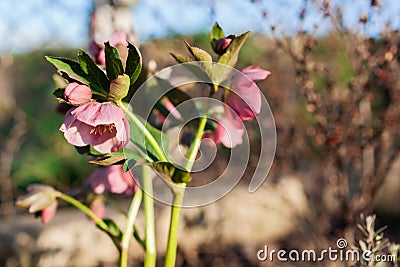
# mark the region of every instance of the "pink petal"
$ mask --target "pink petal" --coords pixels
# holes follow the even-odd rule
[[[128,121],[126,118],[122,118],[122,120],[120,121],[116,121],[115,124],[116,134],[116,138],[123,143],[123,147],[124,146],[128,143],[130,136],[130,126]]]
[[[244,130],[242,124],[240,128],[238,128],[231,120],[227,118],[224,118],[219,121],[218,126],[220,128],[219,131],[221,131],[220,138],[221,143],[226,147],[231,148],[232,148],[242,143],[244,141],[242,141]]]
[[[120,31],[116,31],[111,37],[109,41],[111,46],[112,46],[116,47],[118,44],[122,44],[122,45],[127,47],[128,45],[127,39],[128,37],[124,32]]]
[[[123,110],[113,104],[108,103],[89,102],[89,103],[79,106],[70,113],[75,116],[77,120],[78,120],[92,126],[103,125],[111,124],[124,118],[124,114]]]
[[[102,142],[94,144],[93,143],[93,148],[99,152],[105,154],[111,153],[112,152],[116,152],[123,147],[123,143],[118,141],[116,138],[110,138],[112,139],[107,139]]]
[[[53,204],[46,208],[42,210],[40,215],[41,217],[42,222],[46,224],[47,223],[55,216],[57,209],[57,207],[58,205],[56,201]]]
[[[83,85],[75,82],[71,83],[69,83],[66,87],[64,91],[64,96],[67,101],[74,105],[79,105],[86,102],[90,101],[92,94],[90,89],[87,85]]]
[[[69,126],[70,127],[65,129],[63,126],[64,124],[61,126],[60,130],[64,132],[64,137],[66,138],[67,142],[75,146],[85,146],[91,143],[91,136],[90,131],[92,127],[79,121],[75,121]]]
[[[101,194],[107,191],[114,193],[119,194],[126,192],[130,186],[127,182],[123,175],[122,169],[122,165],[110,165],[112,166],[104,167],[100,168],[93,172],[88,179],[88,181],[92,188],[95,193]]]
[[[259,80],[263,80],[267,78],[271,73],[268,71],[262,69],[258,66],[250,66],[245,68],[244,68],[240,71],[244,74],[250,79],[254,81]]]
[[[256,84],[252,82],[251,87],[241,87],[237,88],[233,87],[233,92],[229,92],[226,97],[225,101],[227,105],[233,109],[242,120],[248,120],[255,117],[255,114],[259,113],[261,109],[261,97],[259,89]]]

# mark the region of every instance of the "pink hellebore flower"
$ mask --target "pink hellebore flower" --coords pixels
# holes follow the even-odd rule
[[[261,99],[260,90],[254,82],[258,80],[262,80],[266,78],[270,75],[269,71],[264,70],[257,66],[250,66],[242,69],[240,73],[235,73],[232,78],[231,83],[231,91],[227,92],[225,99],[226,104],[236,113],[241,120],[248,120],[255,117],[255,114],[259,113],[261,109]]]
[[[104,200],[102,196],[96,196],[90,204],[89,207],[95,215],[101,219],[103,219],[105,215],[106,209],[104,202]],[[95,221],[90,218],[88,219],[92,222],[94,222]]]
[[[119,194],[125,194],[132,195],[136,191],[137,187],[133,177],[130,172],[124,172],[122,165],[110,165],[112,166],[102,167],[96,170],[89,176],[88,181],[93,190],[97,194],[101,194],[105,192],[109,192]]]
[[[64,97],[67,101],[73,105],[80,105],[89,102],[92,96],[91,90],[90,89],[87,85],[83,85],[75,82],[72,82],[67,85],[64,91]]]
[[[210,133],[205,133],[203,136],[203,140],[208,138],[212,140],[217,144],[221,143],[228,148],[232,148],[242,143],[242,139],[244,131],[242,123],[238,124],[234,123],[233,120],[225,117],[217,122],[217,127],[214,131]]]
[[[99,65],[105,66],[105,49],[103,44],[99,44],[94,41],[92,41],[89,45],[89,50],[91,54],[95,57],[96,61]],[[128,38],[127,34],[121,31],[116,31],[111,37],[109,41],[110,45],[114,47],[116,47],[119,45],[126,47],[128,46],[128,42],[127,40]]]
[[[60,128],[68,142],[73,145],[78,147],[92,144],[94,148],[101,153],[105,154],[117,151],[128,143],[130,134],[130,128],[129,123],[125,117],[123,110],[111,103],[106,103],[90,102],[83,105],[71,109],[66,113],[66,117],[64,122]]]
[[[41,218],[42,222],[46,224],[47,223],[55,216],[57,209],[58,203],[56,202],[55,201],[52,205],[46,208],[39,212],[38,213],[38,214]]]

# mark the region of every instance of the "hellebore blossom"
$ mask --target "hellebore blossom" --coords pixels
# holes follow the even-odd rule
[[[60,129],[69,143],[75,146],[85,146],[91,144],[98,152],[105,154],[118,151],[122,147],[126,146],[129,141],[130,131],[129,123],[125,117],[123,110],[111,103],[106,103],[90,102],[83,105],[70,109],[66,114],[65,120]]]
[[[80,105],[89,102],[92,96],[91,90],[90,89],[87,85],[83,85],[75,82],[72,82],[67,85],[64,91],[64,97],[66,101],[73,105]]]
[[[87,181],[88,183],[96,194],[101,194],[105,192],[109,192],[119,194],[125,194],[132,195],[136,191],[137,187],[133,177],[130,172],[124,172],[122,165],[110,165],[112,166],[102,167],[94,171],[89,177]]]
[[[234,111],[241,120],[248,120],[254,118],[256,114],[260,113],[261,107],[261,99],[260,90],[254,81],[266,79],[270,75],[269,71],[264,70],[257,66],[250,66],[241,70],[240,73],[235,73],[231,80],[231,91],[226,91],[225,103]]]
[[[99,44],[94,41],[92,41],[89,45],[89,50],[91,54],[95,57],[96,63],[100,65],[105,66],[105,48],[103,44]],[[111,37],[109,41],[110,45],[114,47],[122,46],[127,48],[128,44],[128,40],[127,42],[128,37],[124,32],[120,31],[116,31]]]
[[[23,207],[29,207],[29,212],[34,213],[39,216],[40,216],[43,223],[48,223],[54,216],[56,212],[57,208],[57,202],[56,197],[57,191],[51,187],[44,185],[34,184],[27,187],[28,194],[24,196],[19,197],[16,202],[16,206]]]

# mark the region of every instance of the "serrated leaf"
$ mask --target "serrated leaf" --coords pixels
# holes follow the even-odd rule
[[[78,61],[73,60],[68,58],[59,57],[45,56],[46,60],[55,66],[60,73],[60,74],[64,73],[63,78],[68,77],[73,80],[78,81],[81,83],[88,84],[88,80],[86,79],[86,75],[84,71],[82,69]]]
[[[124,74],[124,72],[123,65],[121,60],[117,49],[109,44],[109,42],[105,42],[105,49],[106,69],[107,75],[109,79],[109,80],[113,80],[117,78],[120,75]]]
[[[136,46],[130,43],[128,43],[128,55],[126,64],[125,73],[126,74],[130,77],[130,84],[133,84],[137,79],[138,78],[142,68],[142,58],[140,52]]]
[[[232,67],[234,67],[237,61],[239,52],[242,45],[249,35],[251,31],[248,31],[240,35],[232,37],[233,39],[227,50],[223,55],[219,57],[218,62],[218,63],[231,66]]]
[[[218,23],[219,22],[215,22],[211,31],[210,32],[210,43],[213,50],[215,51],[216,45],[216,41],[220,39],[225,37],[225,33],[224,32]]]
[[[97,92],[103,94],[107,94],[110,83],[105,73],[95,64],[91,58],[85,51],[81,50],[78,53],[78,58],[81,68],[86,75],[86,79],[87,79],[92,90],[92,92],[96,93]]]
[[[186,63],[194,61],[191,58],[179,53],[170,52],[170,55],[179,63]]]

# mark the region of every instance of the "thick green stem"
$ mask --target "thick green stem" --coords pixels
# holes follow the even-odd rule
[[[74,206],[83,212],[89,217],[103,230],[107,232],[109,232],[109,230],[107,224],[94,213],[90,208],[83,204],[81,202],[70,196],[60,192],[57,192],[57,197]]]
[[[181,183],[173,188],[174,195],[173,204],[171,211],[169,234],[165,262],[164,267],[173,267],[175,266],[177,247],[178,233],[179,223],[181,211],[181,206],[183,202],[186,185],[185,183]],[[188,157],[185,164],[185,169],[189,172],[191,171],[198,153],[207,120],[207,115],[209,106],[209,102],[208,102],[204,113],[200,121],[199,126],[197,130],[195,138],[189,150]]]
[[[142,169],[143,171],[142,175],[143,183],[143,188],[144,192],[143,199],[145,219],[145,244],[146,252],[144,264],[145,267],[156,267],[156,250],[155,229],[154,206],[152,176],[151,178],[149,166],[143,165]]]
[[[131,122],[135,124],[142,132],[144,136],[149,143],[153,148],[157,154],[156,156],[162,161],[167,162],[168,160],[165,155],[163,151],[157,142],[154,138],[154,137],[148,130],[144,124],[138,119],[136,115],[127,109],[121,101],[118,105],[121,109],[123,109],[126,114]]]
[[[137,190],[131,202],[131,204],[128,213],[128,218],[125,230],[123,233],[121,240],[120,248],[120,252],[119,267],[127,267],[128,255],[130,241],[132,237],[134,229],[134,223],[140,207],[143,194],[142,190]]]

